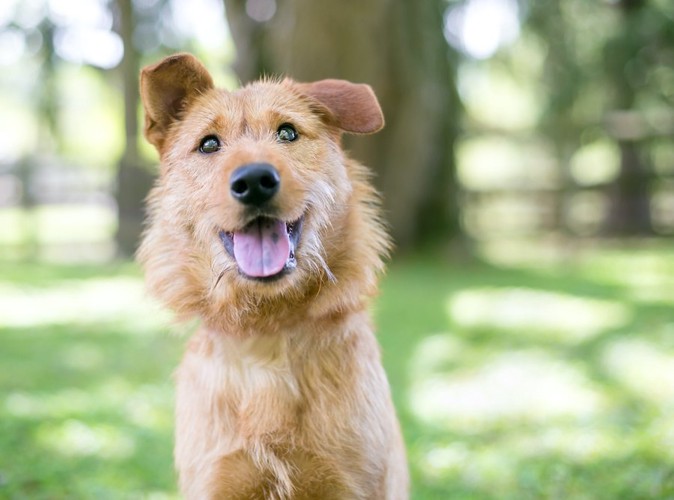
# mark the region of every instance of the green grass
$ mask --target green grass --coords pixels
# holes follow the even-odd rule
[[[375,308],[380,341],[407,444],[415,499],[532,498],[674,498],[674,247],[661,246],[575,252],[574,259],[543,265],[527,258],[498,267],[487,263],[453,263],[440,257],[420,257],[392,263]],[[145,300],[138,271],[132,264],[75,267],[0,262],[0,498],[177,498],[172,463],[172,373],[186,340],[171,334],[166,314]]]

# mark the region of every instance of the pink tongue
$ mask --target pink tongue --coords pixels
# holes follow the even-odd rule
[[[271,219],[257,219],[241,231],[235,232],[233,236],[234,256],[241,271],[251,277],[268,277],[279,273],[285,267],[290,255],[290,243],[286,225],[283,221]]]

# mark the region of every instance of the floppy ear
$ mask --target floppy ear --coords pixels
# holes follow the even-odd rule
[[[140,93],[145,112],[145,121],[144,132],[146,139],[159,150],[162,148],[166,134],[171,123],[180,118],[181,114],[195,97],[214,87],[212,77],[201,63],[192,54],[183,53],[170,56],[155,64],[142,69],[140,76]]]
[[[329,116],[332,120],[333,124],[345,132],[360,134],[368,134],[376,132],[382,129],[384,125],[384,119],[382,111],[377,99],[371,87],[366,84],[355,84],[345,80],[328,79],[309,83],[302,83],[298,84],[300,92],[316,100],[329,111]]]

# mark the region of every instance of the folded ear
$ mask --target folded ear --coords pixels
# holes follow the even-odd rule
[[[345,80],[327,79],[309,83],[302,83],[298,84],[300,92],[316,100],[329,111],[329,116],[337,127],[346,132],[360,134],[368,134],[376,132],[382,129],[384,125],[384,119],[382,111],[377,99],[371,87],[365,84],[355,84]]]
[[[167,57],[158,63],[145,67],[140,73],[140,93],[145,112],[144,135],[159,151],[163,145],[164,139],[170,125],[181,117],[181,114],[195,97],[214,87],[212,77],[201,63],[192,54],[182,53]]]

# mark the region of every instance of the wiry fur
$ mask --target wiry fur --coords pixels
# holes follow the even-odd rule
[[[183,493],[190,499],[239,498],[403,499],[407,497],[407,470],[399,429],[367,310],[369,298],[374,294],[390,243],[379,217],[379,199],[368,181],[367,169],[345,156],[340,145],[341,132],[371,133],[383,125],[379,108],[369,88],[338,81],[301,84],[288,80],[262,80],[231,94],[214,88],[208,72],[190,55],[176,55],[142,71],[141,92],[146,112],[146,136],[157,147],[161,158],[161,176],[148,198],[149,222],[138,256],[144,268],[150,290],[182,318],[199,317],[202,325],[192,338],[177,374],[176,463]],[[297,252],[297,269],[271,284],[244,278],[218,238],[218,230],[238,230],[247,223],[240,205],[228,192],[230,173],[239,166],[254,161],[272,163],[282,176],[276,207],[280,219],[292,222],[304,214],[304,226]],[[273,133],[285,121],[297,126],[301,138],[292,144],[279,144]],[[212,133],[222,138],[223,149],[215,155],[203,155],[196,150],[201,138]]]

